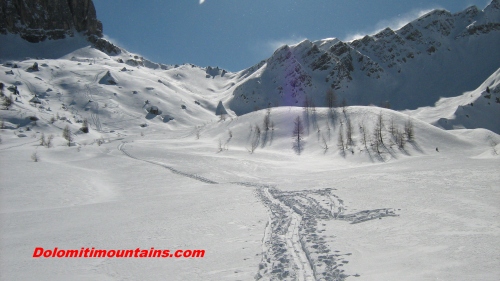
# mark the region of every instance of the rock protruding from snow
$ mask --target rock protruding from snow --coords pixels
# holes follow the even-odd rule
[[[118,82],[116,78],[112,75],[110,71],[107,71],[106,73],[99,81],[100,84],[110,85],[114,85],[118,84]]]
[[[219,101],[219,102],[217,106],[215,114],[218,116],[219,115],[224,115],[222,114],[226,115],[228,114],[223,104],[222,105],[222,101]]]

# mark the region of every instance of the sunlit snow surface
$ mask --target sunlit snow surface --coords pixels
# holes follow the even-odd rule
[[[0,110],[5,129],[0,131],[0,228],[1,235],[0,280],[226,280],[440,280],[498,280],[500,252],[500,192],[498,116],[500,104],[486,97],[486,88],[497,89],[499,74],[498,70],[474,91],[440,101],[436,106],[403,112],[375,107],[350,106],[345,113],[338,107],[333,118],[328,108],[318,108],[308,113],[299,107],[271,108],[270,116],[273,127],[266,131],[263,125],[266,109],[237,117],[228,107],[228,116],[224,121],[214,114],[222,92],[228,92],[245,79],[237,73],[224,73],[188,65],[154,69],[117,62],[117,58],[137,60],[132,54],[110,57],[90,47],[84,47],[59,59],[33,59],[8,61],[20,67],[13,68],[4,61],[0,67],[0,80],[7,87],[17,85],[20,95],[10,110]],[[68,249],[91,247],[106,249],[205,249],[207,254],[202,259],[57,259],[31,258],[36,247]],[[384,118],[384,144],[379,155],[370,144],[363,145],[359,127],[365,128],[370,139],[379,113]],[[401,130],[411,115],[416,138],[399,149],[389,131],[390,122]],[[345,130],[347,119],[353,124],[353,143],[343,154],[337,145],[339,130]],[[301,156],[293,150],[294,120],[299,116],[305,122]],[[55,135],[53,149],[39,146],[40,133]],[[69,148],[60,133],[67,124],[75,135],[74,141]],[[29,104],[34,92],[43,100],[42,108]],[[79,129],[84,118],[89,120],[90,134],[81,133]],[[258,125],[261,131],[255,151],[249,154]],[[25,71],[35,62],[39,63],[39,72]],[[33,162],[30,157],[36,151],[41,162]],[[157,115],[150,112],[151,106],[157,106],[161,113]],[[67,118],[50,122],[57,115]]]

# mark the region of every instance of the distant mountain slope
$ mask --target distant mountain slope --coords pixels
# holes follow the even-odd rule
[[[460,96],[447,98],[441,98],[433,107],[424,107],[414,110],[403,111],[404,113],[426,122],[445,129],[460,129],[464,128],[468,129],[483,128],[490,130],[500,135],[500,67],[483,83],[475,91],[466,92]]]
[[[337,39],[330,39],[313,42],[306,40],[294,45],[281,47],[268,59],[240,73],[246,80],[228,94],[226,100],[232,110],[239,114],[247,113],[253,110],[270,106],[301,105],[306,97],[310,97],[317,106],[323,106],[325,93],[330,88],[334,89],[341,99],[345,98],[349,104],[374,105],[389,102],[394,109],[412,109],[433,104],[441,97],[449,97],[475,88],[500,66],[500,54],[497,49],[500,44],[500,0],[494,0],[482,11],[474,6],[455,14],[442,10],[435,10],[413,21],[396,31],[387,28],[374,35],[350,42],[343,42]]]
[[[174,128],[192,127],[218,119],[215,113],[216,107],[220,100],[220,92],[233,87],[236,74],[220,70],[217,75],[212,68],[201,68],[193,65],[169,66],[156,64],[125,51],[118,55],[111,56],[87,45],[58,59],[49,59],[5,60],[0,67],[0,82],[4,84],[4,94],[8,97],[11,93],[15,103],[7,110],[0,110],[0,119],[4,120],[8,126],[14,128],[18,126],[41,127],[49,126],[53,117],[64,117],[64,120],[58,120],[52,124],[58,127],[70,126],[73,131],[78,131],[84,118],[88,120],[92,133],[104,134],[112,131],[122,133],[129,130],[136,132],[150,126],[155,129],[166,130]],[[36,96],[41,100],[41,105],[29,102]],[[29,70],[36,62],[38,66],[38,71]],[[155,105],[159,111],[151,113],[149,109]],[[32,116],[37,118],[38,122],[29,122]],[[67,38],[59,41],[66,42],[73,39]],[[16,96],[14,88],[19,92]]]

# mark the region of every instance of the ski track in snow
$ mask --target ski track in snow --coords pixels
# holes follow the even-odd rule
[[[36,143],[41,141],[38,139],[36,139],[36,140],[28,142],[27,142],[20,144],[7,147],[1,148],[0,147],[0,151],[3,150],[7,150],[12,148],[19,147],[26,145]]]
[[[340,281],[346,279],[349,275],[345,274],[342,268],[343,264],[348,263],[339,253],[332,254],[324,238],[318,230],[320,220],[330,220],[334,219],[348,221],[352,224],[359,223],[387,216],[398,216],[393,209],[389,208],[362,211],[346,215],[342,199],[332,193],[333,189],[329,188],[320,190],[286,191],[281,191],[273,185],[247,182],[229,182],[232,184],[256,188],[256,193],[268,210],[269,220],[266,226],[262,243],[262,257],[255,280],[297,280],[301,281],[318,280]],[[209,184],[219,184],[219,183],[198,175],[180,171],[163,163],[139,158],[125,150],[126,141],[118,144],[118,150],[128,157],[165,168],[176,174]],[[352,254],[347,252],[346,257]]]
[[[195,174],[191,174],[180,171],[163,163],[147,160],[139,158],[134,156],[129,153],[124,149],[125,143],[121,143],[118,147],[119,152],[120,151],[127,156],[134,159],[145,162],[155,165],[163,167],[167,169],[176,174],[183,176],[209,184],[218,184],[218,182],[213,181]]]
[[[306,280],[315,280],[314,275],[310,262],[302,248],[299,235],[299,226],[302,220],[302,217],[287,206],[282,202],[274,197],[269,191],[269,187],[263,190],[263,193],[270,201],[273,204],[279,205],[285,211],[287,216],[291,218],[287,229],[284,235],[285,236],[286,248],[287,252],[291,254],[294,262],[294,266],[296,271],[297,276],[297,280],[301,281]],[[286,275],[281,277],[286,277],[287,273]]]

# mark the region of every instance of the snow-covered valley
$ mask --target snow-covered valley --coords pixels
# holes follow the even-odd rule
[[[384,162],[370,162],[366,157],[346,155],[345,159],[333,153],[312,152],[297,156],[289,148],[260,150],[250,154],[244,149],[231,148],[218,154],[214,140],[163,134],[117,138],[101,145],[87,145],[80,148],[57,145],[53,148],[37,148],[42,161],[35,163],[28,159],[37,146],[30,140],[5,140],[2,146],[2,279],[101,280],[147,279],[152,280],[251,280],[258,274],[265,279],[304,280],[341,280],[345,278],[359,280],[494,280],[498,277],[499,191],[498,156],[493,155],[491,146],[477,144],[484,132],[468,135],[465,131],[457,134],[460,141],[440,143],[440,139],[453,136],[435,136],[429,140],[440,145],[440,153],[419,139],[420,151],[411,149],[410,155]],[[34,247],[65,248],[93,247],[100,248],[179,248],[206,249],[204,259],[35,259],[31,257]]]
[[[431,53],[439,67],[475,64],[466,80],[458,67],[442,76],[427,73],[419,78],[421,67],[434,60],[426,52],[414,62],[398,61],[393,66],[402,67],[402,91],[387,96],[410,95],[422,107],[398,110],[365,105],[384,96],[392,78],[375,82],[383,88],[355,92],[354,87],[374,89],[354,70],[354,83],[344,81],[351,90],[336,88],[337,106],[326,107],[325,98],[332,81],[323,83],[322,71],[307,69],[306,62],[329,55],[332,69],[345,63],[332,54],[342,46],[350,48],[361,42],[340,43],[334,38],[282,47],[268,60],[235,74],[216,67],[158,64],[122,49],[118,55],[98,50],[79,35],[57,41],[49,40],[32,45],[13,34],[1,35],[0,78],[2,85],[2,109],[0,113],[0,280],[500,280],[500,81],[499,56],[475,47],[484,25],[492,29],[485,42],[489,51],[498,39],[496,1],[483,11],[472,8],[452,16],[457,22],[454,33],[462,32],[464,21],[476,17],[478,21],[468,27],[473,37],[445,43],[465,52],[453,61],[454,53]],[[67,249],[205,249],[204,258],[33,258],[36,247]],[[379,38],[368,49],[394,40],[381,35],[400,36],[406,28],[393,33],[386,31],[368,38]],[[450,18],[452,14],[433,12],[412,23],[417,26],[441,17]],[[362,53],[354,49],[349,52],[366,60],[382,54]],[[432,75],[432,81],[418,89],[419,79],[423,81]],[[394,100],[395,107],[403,107],[408,100]],[[301,86],[308,74],[314,83]],[[357,105],[341,105],[342,97]],[[446,91],[446,98],[428,91]],[[301,56],[311,49],[314,56]],[[306,88],[312,100],[302,92]],[[451,93],[458,88],[467,90]]]

